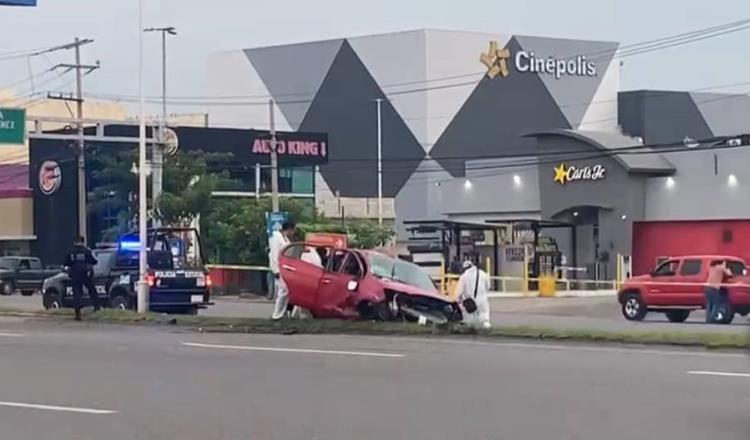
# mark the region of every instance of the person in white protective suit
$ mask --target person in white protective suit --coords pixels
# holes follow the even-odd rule
[[[488,295],[490,288],[490,279],[488,275],[470,261],[464,261],[463,266],[464,270],[458,281],[458,300],[461,305],[466,298],[471,298],[476,302],[477,310],[473,313],[468,313],[464,308],[464,322],[471,327],[479,329],[488,329],[491,327],[490,316],[490,307]]]
[[[275,280],[276,299],[272,319],[276,320],[280,320],[286,315],[288,306],[288,288],[281,274],[279,261],[282,249],[290,243],[297,226],[291,221],[287,221],[282,226],[281,231],[274,231],[269,243],[269,268]]]

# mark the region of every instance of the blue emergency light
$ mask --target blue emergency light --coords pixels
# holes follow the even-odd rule
[[[139,251],[140,249],[140,243],[139,239],[134,241],[126,238],[119,242],[118,246],[121,252],[122,251]]]

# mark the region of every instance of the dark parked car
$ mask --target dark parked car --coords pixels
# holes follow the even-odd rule
[[[10,295],[19,290],[24,295],[31,295],[36,292],[42,291],[42,287],[44,280],[57,272],[56,270],[43,269],[40,259],[32,257],[0,257],[0,294],[5,295]]]

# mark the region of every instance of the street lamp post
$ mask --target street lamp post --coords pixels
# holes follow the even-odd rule
[[[138,24],[139,44],[138,78],[139,86],[139,207],[139,278],[137,284],[137,308],[139,314],[146,314],[149,309],[149,287],[146,280],[148,271],[147,258],[147,203],[146,154],[146,134],[144,113],[145,97],[144,99],[143,61],[143,0],[139,0],[138,5],[139,20]]]
[[[383,198],[382,153],[382,99],[376,99],[377,109],[377,166],[378,188],[378,221],[379,225],[383,225]]]
[[[159,123],[159,143],[154,146],[152,154],[152,199],[156,202],[161,194],[163,187],[163,166],[164,144],[166,136],[166,129],[168,116],[167,111],[167,54],[166,43],[167,35],[177,35],[176,28],[171,27],[155,27],[144,29],[144,32],[157,32],[161,33],[162,53],[162,117]]]

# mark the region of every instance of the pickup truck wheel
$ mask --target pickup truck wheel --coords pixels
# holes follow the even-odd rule
[[[117,310],[130,310],[130,304],[129,299],[122,295],[116,295],[110,299],[110,308]]]
[[[630,293],[626,294],[622,303],[622,314],[627,320],[634,321],[639,321],[643,320],[648,312],[646,305],[642,301],[640,294],[636,293]]]
[[[59,309],[62,307],[60,295],[54,290],[49,291],[44,293],[43,298],[43,306],[46,310],[55,309]]]
[[[669,310],[665,312],[665,314],[669,321],[675,323],[681,323],[686,321],[690,315],[691,311],[689,310]]]
[[[0,283],[0,294],[7,296],[12,295],[15,291],[15,287],[13,282],[11,281],[8,281]]]
[[[720,324],[727,324],[727,325],[732,323],[735,315],[734,311],[731,305],[727,304],[717,313],[716,318],[716,322]]]

